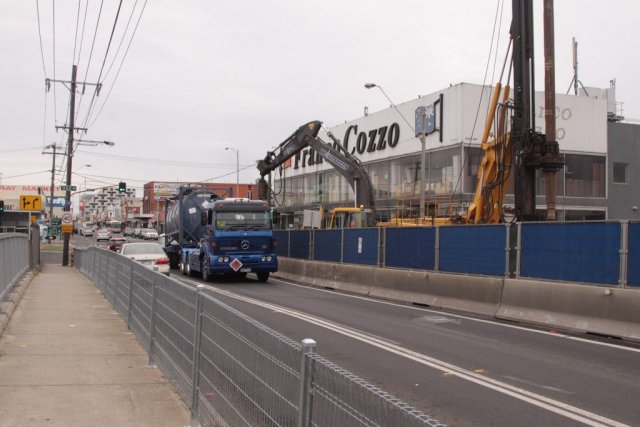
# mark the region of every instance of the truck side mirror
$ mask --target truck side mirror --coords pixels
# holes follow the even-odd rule
[[[204,211],[201,211],[200,225],[202,226],[206,226],[207,224],[208,214],[207,216],[207,211],[203,210]]]

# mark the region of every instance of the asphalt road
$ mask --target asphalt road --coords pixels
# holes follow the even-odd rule
[[[244,282],[221,281],[207,284],[212,295],[292,339],[314,338],[318,344],[317,353],[430,415],[449,425],[476,426],[509,426],[640,425],[640,406],[636,403],[640,392],[640,346],[596,337],[576,336],[452,314],[413,306],[406,306],[302,286],[272,278],[266,284],[258,283],[251,275]],[[172,272],[173,277],[194,284],[201,281]]]

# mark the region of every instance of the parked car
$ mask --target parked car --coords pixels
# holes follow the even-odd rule
[[[85,237],[91,237],[94,235],[94,231],[93,229],[89,227],[85,227],[80,230],[80,234]]]
[[[128,243],[128,240],[124,237],[118,236],[114,236],[116,237],[111,237],[108,243],[108,249],[116,252],[120,250],[123,244]]]
[[[168,275],[170,274],[169,260],[163,249],[158,243],[144,242],[136,242],[132,243],[127,243],[123,244],[120,250],[121,255],[136,261],[153,270],[157,269],[158,272]]]
[[[110,240],[111,236],[111,232],[107,229],[99,229],[96,234],[96,239],[99,243],[101,241],[105,241],[107,242]]]
[[[158,240],[158,234],[156,230],[152,229],[143,229],[141,235],[142,233],[142,238],[145,240]]]
[[[134,229],[131,227],[125,227],[124,232],[123,230],[123,234],[126,238],[127,237],[129,236],[134,237]]]

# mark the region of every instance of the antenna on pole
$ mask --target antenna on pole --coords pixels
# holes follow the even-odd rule
[[[578,95],[578,56],[577,54],[578,44],[575,38],[575,37],[572,38],[573,54],[573,64],[574,74],[573,81],[574,91],[574,95]]]

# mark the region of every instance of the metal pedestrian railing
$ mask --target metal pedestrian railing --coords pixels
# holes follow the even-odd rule
[[[23,273],[30,268],[30,252],[31,248],[29,239],[27,234],[17,233],[0,233],[0,301],[2,301],[18,281]]]
[[[204,285],[193,287],[153,271],[142,265],[107,250],[92,247],[75,250],[75,266],[94,282],[121,315],[149,353],[149,362],[159,367],[191,409],[192,425],[219,426],[442,426],[439,421],[415,409],[318,355],[312,339],[298,343],[256,321],[206,293]]]

